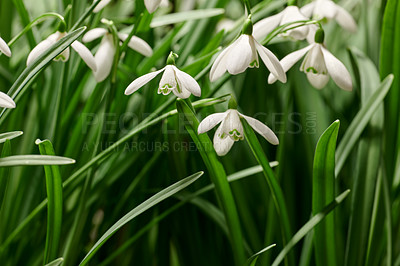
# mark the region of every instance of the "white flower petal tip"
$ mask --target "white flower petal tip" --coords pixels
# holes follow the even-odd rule
[[[10,49],[6,42],[0,37],[0,52],[4,54],[9,57],[11,57],[12,54]]]
[[[199,135],[208,131],[212,128],[214,127],[222,121],[226,116],[227,115],[225,111],[224,113],[218,113],[212,114],[203,119],[199,125],[197,130],[198,132]]]
[[[163,67],[163,69],[153,72],[146,74],[136,79],[132,82],[129,85],[126,89],[125,91],[125,95],[129,95],[135,92],[149,82],[154,78],[160,73],[165,70],[164,69]]]
[[[352,91],[352,82],[350,74],[346,68],[343,63],[334,56],[328,50],[323,47],[322,46],[322,51],[325,61],[326,67],[330,76],[331,76],[333,80],[337,85],[339,87],[344,90],[348,91]]]
[[[82,41],[86,43],[86,42],[90,42],[103,36],[108,33],[107,29],[101,28],[95,28],[91,30],[90,30],[87,32],[85,34],[82,38]]]
[[[279,80],[283,83],[287,83],[287,79],[286,74],[281,64],[277,58],[270,50],[256,42],[256,47],[259,54],[264,63],[270,72]]]
[[[138,37],[134,36],[132,36],[128,43],[128,46],[133,50],[134,50],[147,57],[150,57],[153,53],[153,51],[149,44],[142,39]],[[123,41],[124,41],[128,38],[128,34],[124,33],[118,33],[119,38]]]
[[[239,115],[244,118],[253,129],[262,136],[269,142],[274,145],[278,145],[279,143],[279,141],[277,137],[273,131],[267,126],[263,123],[258,120],[248,116],[241,114]]]
[[[148,10],[149,13],[153,13],[159,6],[161,2],[161,0],[144,0],[145,5],[147,10]]]
[[[102,38],[102,40],[98,49],[94,57],[96,64],[96,66],[97,70],[93,72],[96,82],[101,82],[105,80],[109,75],[111,71],[114,59],[114,54],[115,56],[116,49],[114,46],[113,39],[111,35],[107,34]]]
[[[94,57],[88,48],[84,45],[78,41],[74,41],[71,46],[79,55],[82,59],[88,66],[90,68],[95,72],[97,71],[97,65]]]
[[[16,105],[12,98],[6,94],[2,92],[0,92],[0,107],[7,108],[15,108],[16,106]]]
[[[96,13],[100,12],[101,10],[111,2],[111,0],[103,0],[94,8],[93,12]],[[94,0],[95,3],[98,0]]]

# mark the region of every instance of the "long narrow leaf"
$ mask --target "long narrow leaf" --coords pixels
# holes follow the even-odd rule
[[[117,232],[120,228],[133,219],[147,210],[181,190],[185,188],[191,184],[204,174],[203,172],[199,172],[179,181],[172,185],[164,189],[148,199],[136,207],[124,216],[105,232],[102,237],[98,240],[85,257],[81,262],[80,265],[85,265],[89,262],[91,258],[111,236]]]
[[[71,164],[75,163],[75,160],[69,158],[57,156],[43,155],[13,155],[15,156],[11,156],[4,158],[0,158],[0,167],[12,166],[31,165],[62,165]]]
[[[45,252],[44,263],[48,263],[53,260],[57,258],[57,255],[60,242],[61,229],[62,221],[63,205],[62,188],[62,180],[59,169],[58,165],[54,165],[50,166],[44,166],[45,173],[46,177],[46,185],[48,204],[47,232],[46,239]],[[49,140],[40,141],[42,140],[37,140],[36,143],[39,147],[40,153],[43,155],[55,155],[53,147]]]
[[[313,216],[322,210],[325,205],[334,200],[335,194],[335,156],[336,144],[340,122],[336,119],[325,131],[321,136],[317,144],[314,157],[313,173],[312,208]],[[315,227],[314,238],[316,261],[316,265],[336,265],[335,238],[335,229],[334,218],[333,214],[328,215],[325,220]]]
[[[278,266],[283,260],[290,250],[305,236],[312,230],[333,210],[347,197],[351,190],[347,190],[336,197],[334,201],[329,204],[322,210],[318,213],[313,216],[308,222],[299,229],[293,237],[283,249],[279,254],[271,266]]]

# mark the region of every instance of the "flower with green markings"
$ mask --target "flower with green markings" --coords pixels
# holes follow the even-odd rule
[[[101,37],[103,38],[98,49],[94,57],[97,66],[97,70],[93,72],[95,78],[98,83],[106,79],[109,75],[111,71],[113,65],[114,57],[116,52],[116,48],[114,42],[112,34],[108,32],[108,30],[104,28],[95,28],[88,31],[82,38],[83,42],[90,42]],[[128,43],[128,47],[134,50],[147,57],[153,54],[152,48],[145,41],[138,37],[132,36]],[[125,41],[129,36],[125,33],[118,33],[118,36],[121,41]]]
[[[223,156],[227,154],[233,145],[235,141],[244,140],[244,132],[242,123],[240,118],[244,118],[249,124],[252,128],[262,136],[269,142],[274,145],[278,145],[279,141],[277,137],[273,131],[267,126],[258,120],[240,113],[235,109],[229,109],[223,113],[216,113],[208,116],[202,120],[198,127],[198,134],[205,133],[218,124],[221,123],[214,135],[213,141],[213,145],[216,152],[219,156]]]
[[[311,17],[318,20],[326,18],[327,19],[335,19],[338,24],[345,29],[351,32],[357,32],[357,25],[353,17],[349,13],[349,12],[337,4],[330,0],[316,0],[304,6],[300,9],[303,14],[308,17]]]
[[[9,47],[5,41],[0,37],[0,52],[4,54],[9,57],[11,57],[11,51]]]
[[[257,42],[252,34],[253,30],[252,31],[253,26],[250,17],[246,21],[243,27],[242,33],[237,40],[236,40],[219,54],[212,66],[210,73],[210,80],[214,81],[221,77],[227,70],[231,75],[235,75],[244,72],[248,67],[253,68],[259,68],[259,55],[262,60],[271,73],[278,77],[281,82],[286,82],[286,75],[282,68],[282,67],[277,58],[271,51]]]
[[[61,30],[54,33],[49,36],[34,47],[28,56],[26,64],[29,66],[43,53],[47,50],[54,44],[62,38],[67,34],[65,30]],[[97,68],[94,57],[88,48],[78,41],[74,41],[71,46],[79,55],[88,66],[89,66],[94,72]],[[69,59],[70,51],[69,46],[53,60],[56,61],[61,61],[65,62]]]
[[[199,85],[195,79],[188,74],[178,69],[175,65],[175,60],[174,60],[177,55],[171,52],[167,60],[167,65],[163,68],[157,71],[149,73],[136,79],[126,88],[125,93],[127,96],[135,92],[143,86],[149,82],[162,72],[164,72],[161,78],[158,89],[158,94],[168,95],[172,92],[178,97],[183,99],[187,98],[192,94],[198,97],[202,96],[201,95],[201,89]]]
[[[288,30],[280,34],[284,37],[289,37],[296,40],[304,40],[309,36],[313,37],[316,30],[317,30],[317,26],[313,24],[305,25],[301,25],[301,23],[295,23],[293,22],[300,21],[305,21],[310,19],[301,12],[297,6],[287,6],[284,10],[277,14],[266,18],[261,20],[254,24],[254,31],[253,35],[257,41],[261,41],[267,37],[276,27],[290,23],[293,23],[288,27],[296,27],[296,28]]]
[[[323,42],[324,36],[323,32],[320,28],[315,35],[315,42],[304,48],[289,54],[280,61],[286,73],[297,61],[299,61],[304,55],[305,57],[300,67],[300,71],[306,73],[308,79],[312,86],[318,89],[325,87],[331,76],[333,80],[341,89],[351,91],[352,89],[352,82],[350,74],[342,62],[340,61],[324,47]],[[274,75],[270,74],[268,78],[268,83],[270,84],[274,83],[277,79]]]
[[[12,98],[6,94],[2,92],[0,92],[0,107],[5,108],[15,108],[16,106],[16,105]]]

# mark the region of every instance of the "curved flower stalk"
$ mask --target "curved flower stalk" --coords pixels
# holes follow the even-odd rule
[[[244,135],[243,126],[241,122],[240,118],[244,118],[249,124],[252,128],[262,136],[269,142],[274,145],[278,145],[279,141],[277,137],[271,129],[267,126],[258,120],[240,113],[235,109],[229,109],[223,113],[215,113],[204,118],[201,122],[198,127],[198,134],[205,133],[218,124],[221,123],[214,135],[213,141],[213,145],[216,152],[219,156],[223,156],[227,154],[233,145],[235,141],[242,140],[244,139]]]
[[[101,82],[107,78],[111,71],[116,50],[112,34],[109,33],[107,29],[101,28],[94,28],[86,33],[82,38],[83,42],[90,42],[101,37],[102,39],[99,47],[94,57],[95,62],[97,66],[97,70],[93,72],[95,78],[97,82]],[[133,35],[128,44],[129,47],[134,50],[145,56],[151,56],[153,52],[152,49],[145,41],[138,37],[134,36]],[[122,33],[118,33],[118,36],[121,41],[125,41],[129,34]]]
[[[324,35],[323,30],[319,29],[315,35],[315,42],[304,48],[289,54],[280,61],[286,73],[297,61],[299,61],[304,55],[305,57],[299,70],[306,73],[308,79],[312,86],[318,89],[322,89],[328,82],[331,76],[333,80],[341,89],[352,91],[352,82],[350,74],[342,62],[341,62],[323,46]],[[273,83],[278,79],[270,74],[268,80],[269,84]]]
[[[2,92],[0,92],[0,107],[7,108],[15,108],[16,106],[16,105],[12,98],[6,94]]]
[[[290,23],[298,21],[302,21],[309,20],[309,17],[305,16],[300,10],[297,6],[291,5],[292,6],[287,6],[284,10],[277,14],[266,18],[261,20],[254,24],[253,36],[256,40],[261,41],[266,38],[268,34],[272,32],[276,27]],[[288,30],[285,32],[281,33],[281,36],[288,37],[292,38],[296,40],[303,40],[307,38],[311,34],[315,33],[316,29],[317,29],[316,25],[310,24],[301,26],[301,23],[293,23],[291,27],[296,27],[296,28]]]
[[[31,65],[39,56],[67,34],[65,31],[61,30],[54,33],[49,36],[44,40],[39,43],[29,54],[26,62],[27,66]],[[89,49],[80,42],[75,40],[71,45],[71,46],[79,55],[88,66],[94,71],[96,71],[97,67],[93,56]],[[53,61],[61,61],[65,62],[69,59],[70,51],[69,47],[59,55]]]
[[[252,34],[253,25],[249,17],[246,21],[243,28],[242,33],[239,38],[220,53],[212,66],[210,73],[210,80],[214,81],[221,77],[227,70],[231,75],[235,75],[244,72],[248,67],[252,68],[259,67],[259,63],[258,54],[271,73],[272,73],[282,82],[286,82],[286,76],[278,59],[271,51],[257,42]]]
[[[164,72],[159,83],[158,94],[168,95],[172,92],[178,97],[184,99],[188,98],[192,94],[198,97],[202,96],[201,95],[201,89],[199,85],[195,79],[188,74],[178,69],[175,65],[174,58],[178,56],[172,52],[171,52],[167,60],[167,65],[163,68],[157,71],[149,73],[136,79],[127,87],[125,91],[125,95],[129,95],[135,92],[143,86],[149,82],[162,72]]]
[[[0,52],[4,54],[9,57],[11,57],[11,53],[12,54],[10,49],[6,42],[0,37]]]
[[[144,0],[144,3],[149,13],[153,13],[162,3],[162,2],[166,2],[168,1],[158,0]],[[100,11],[112,1],[110,0],[102,0],[95,8],[93,11],[94,13],[98,13]],[[97,0],[93,0],[95,1]]]
[[[300,10],[305,16],[312,17],[318,20],[325,18],[330,20],[335,19],[340,26],[347,30],[351,32],[357,32],[357,25],[355,21],[348,11],[343,8],[330,0],[316,0],[302,7]]]

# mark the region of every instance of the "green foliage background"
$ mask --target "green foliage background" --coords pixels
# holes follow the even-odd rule
[[[353,92],[342,91],[332,81],[322,90],[313,89],[297,64],[288,73],[288,83],[267,84],[268,71],[263,64],[236,76],[226,76],[210,84],[208,73],[219,46],[226,47],[239,33],[245,17],[244,4],[237,0],[196,1],[195,8],[203,11],[198,20],[190,20],[188,13],[181,13],[173,20],[165,14],[181,12],[185,1],[176,1],[150,15],[141,0],[111,1],[102,13],[89,15],[64,42],[71,42],[82,37],[84,25],[89,29],[100,26],[102,17],[113,20],[118,30],[134,26],[135,34],[148,42],[155,51],[149,59],[127,48],[112,72],[116,76],[97,85],[90,70],[73,51],[67,63],[51,61],[51,51],[40,60],[41,65],[26,69],[26,56],[35,45],[57,29],[57,19],[47,19],[29,31],[12,46],[13,57],[0,56],[0,90],[16,94],[17,109],[6,111],[0,119],[1,133],[19,130],[25,132],[22,136],[2,144],[2,157],[25,154],[57,155],[75,159],[76,164],[65,166],[34,166],[2,167],[0,175],[0,265],[43,265],[60,257],[54,264],[75,265],[80,263],[96,243],[119,219],[158,192],[156,199],[170,198],[154,206],[147,201],[142,205],[147,211],[120,228],[90,258],[90,265],[244,265],[246,259],[272,244],[276,245],[247,262],[267,266],[280,261],[286,265],[400,265],[400,233],[399,210],[400,188],[399,138],[400,6],[397,0],[345,0],[338,3],[353,14],[360,29],[354,34],[348,33],[332,21],[324,24],[327,48],[344,63],[352,74]],[[211,153],[200,153],[197,145],[209,143],[206,136],[196,138],[193,134],[195,122],[214,112],[227,110],[227,94],[235,95],[240,111],[267,124],[280,138],[280,146],[272,146],[246,126],[246,141],[237,142],[227,156],[218,158]],[[68,31],[83,16],[92,2],[72,0],[48,1],[0,1],[0,31],[2,39],[11,40],[32,20],[46,12],[57,12],[66,17]],[[157,95],[158,78],[130,96],[124,96],[124,90],[132,80],[155,69],[162,68],[171,49],[178,54],[177,66],[197,79],[202,89],[202,101],[192,96],[195,114],[187,101],[175,103],[174,97]],[[284,9],[286,1],[250,1],[254,22]],[[307,44],[276,38],[267,47],[280,58]],[[237,22],[231,31],[217,33],[215,29],[223,17]],[[162,190],[187,177],[183,183],[176,184],[173,196]],[[100,42],[91,42],[88,46],[94,52]],[[270,170],[269,161],[278,161],[279,165]],[[227,186],[225,172],[229,179],[240,178]],[[233,196],[231,201],[221,198],[229,193]],[[55,55],[64,48],[52,47]],[[225,204],[233,204],[230,209],[224,209]],[[35,144],[36,139],[48,140]],[[300,7],[308,1],[298,1]],[[153,27],[155,21],[163,25]]]

